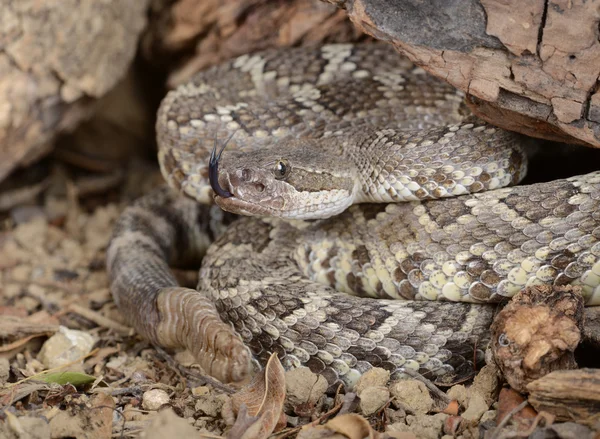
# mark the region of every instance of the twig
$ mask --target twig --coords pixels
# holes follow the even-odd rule
[[[72,312],[78,314],[87,319],[95,323],[99,326],[113,330],[119,334],[129,336],[133,334],[133,329],[123,325],[96,312],[90,309],[77,304],[71,303],[67,308],[67,312]]]
[[[502,429],[507,425],[511,418],[523,409],[529,404],[527,400],[525,400],[517,406],[512,409],[502,420],[494,430],[493,434],[492,434],[490,439],[499,439],[500,435]]]

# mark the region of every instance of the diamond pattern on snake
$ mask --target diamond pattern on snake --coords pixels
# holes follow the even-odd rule
[[[581,285],[587,304],[600,304],[600,172],[520,187],[527,165],[520,136],[494,127],[470,115],[459,92],[405,60],[386,44],[363,44],[274,50],[243,56],[200,73],[165,97],[158,113],[157,128],[160,166],[169,185],[136,201],[119,219],[108,252],[107,263],[114,299],[138,332],[157,345],[188,348],[206,372],[223,381],[242,381],[275,351],[286,368],[305,365],[334,383],[353,385],[361,374],[375,366],[388,369],[398,378],[409,368],[441,384],[473,376],[489,339],[489,326],[498,303],[508,299],[525,286],[538,284]],[[197,289],[179,287],[169,267],[201,263]]]

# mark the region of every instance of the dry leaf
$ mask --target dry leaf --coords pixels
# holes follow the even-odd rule
[[[444,413],[453,416],[457,416],[459,411],[459,405],[458,401],[454,400],[452,400],[446,407],[443,411],[442,413]]]
[[[380,438],[380,434],[373,430],[367,419],[357,414],[345,414],[336,417],[321,426],[306,426],[297,437],[309,439],[311,437],[328,438],[339,437],[340,434],[349,439],[362,439],[367,438],[372,439],[376,439]]]
[[[503,388],[500,392],[498,400],[498,407],[497,422],[499,423],[513,410],[526,400],[521,394],[514,390],[509,388]],[[527,426],[529,421],[531,421],[536,417],[537,413],[531,406],[527,406],[518,412],[513,414],[512,417],[513,421],[519,421],[521,424],[523,420]]]
[[[280,419],[285,416],[283,412],[283,405],[286,393],[284,370],[276,354],[272,354],[262,374],[257,375],[254,380],[231,397],[234,410],[239,414],[234,425],[227,438],[254,439],[262,439],[268,437],[280,423]],[[243,436],[238,435],[243,431]]]

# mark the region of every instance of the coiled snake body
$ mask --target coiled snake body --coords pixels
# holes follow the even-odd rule
[[[600,172],[531,186],[499,187],[520,181],[526,166],[515,135],[489,126],[467,115],[460,94],[401,59],[390,47],[378,45],[340,45],[308,50],[273,51],[242,57],[202,73],[164,98],[157,122],[161,168],[170,185],[189,197],[183,197],[165,188],[144,197],[122,214],[108,250],[108,267],[114,299],[139,332],[158,345],[188,347],[206,371],[224,381],[242,380],[252,368],[252,358],[262,361],[276,351],[285,366],[308,365],[313,371],[324,374],[331,384],[341,380],[351,385],[367,369],[378,365],[399,374],[408,367],[441,383],[470,376],[485,350],[494,308],[488,304],[510,297],[526,285],[545,283],[582,285],[587,304],[600,304]],[[242,218],[227,226],[232,219],[217,208],[197,204],[211,200],[207,160],[215,138],[226,139],[234,133],[219,163],[217,204],[234,212],[271,218]],[[179,287],[168,266],[195,263],[204,255],[197,291]],[[323,219],[310,222],[276,218]]]

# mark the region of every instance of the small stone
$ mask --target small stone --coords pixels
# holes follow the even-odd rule
[[[178,417],[170,407],[169,409],[160,411],[145,430],[142,436],[148,439],[179,438],[192,438],[199,437],[199,435],[195,428],[185,419]]]
[[[433,407],[434,402],[430,395],[426,385],[420,381],[410,379],[395,382],[391,387],[391,393],[402,405],[411,410],[416,414],[424,414],[430,411]]]
[[[199,387],[192,388],[192,395],[197,397],[209,394],[210,392],[209,388],[206,386],[197,386]]]
[[[302,404],[307,404],[313,406],[318,402],[325,393],[328,387],[327,380],[321,375],[314,374],[308,367],[301,367],[287,371],[285,375],[287,400],[293,408]]]
[[[168,394],[164,390],[158,389],[154,389],[144,392],[142,399],[142,407],[147,410],[157,410],[164,405],[169,403],[170,399]]]
[[[460,384],[452,386],[446,393],[451,400],[456,400],[461,406],[466,407],[467,403],[467,391],[464,385]]]
[[[488,410],[489,406],[484,396],[474,390],[473,392],[469,392],[470,396],[467,408],[462,415],[464,419],[472,421],[476,421],[480,419],[483,414]]]
[[[37,358],[49,369],[54,368],[68,364],[80,359],[89,353],[98,339],[87,332],[75,330],[60,326],[58,331],[44,343]]]
[[[227,397],[224,395],[213,395],[207,394],[199,397],[196,401],[195,406],[195,410],[201,414],[212,417],[216,417],[219,415]]]
[[[366,416],[376,413],[378,411],[387,404],[390,398],[390,394],[386,387],[367,387],[361,392],[360,401],[360,406],[362,413]]]
[[[413,433],[418,439],[437,439],[443,434],[443,427],[448,415],[441,413],[429,416],[421,414],[414,416],[409,414],[406,418],[406,424],[400,423],[390,425],[386,431],[393,432],[408,432]]]
[[[134,407],[130,404],[128,404],[124,406],[122,413],[123,418],[127,421],[137,421],[145,419],[146,415],[142,412],[140,411],[138,407]]]
[[[497,417],[497,411],[495,410],[486,410],[488,411],[484,412],[480,419],[480,423],[483,424],[484,422],[491,421],[495,422]]]
[[[51,435],[51,429],[46,420],[41,417],[26,416],[16,417],[13,413],[7,412],[5,414],[6,418],[5,422],[0,423],[0,437],[5,438],[16,438],[39,439],[50,439]]]
[[[354,390],[358,396],[361,396],[361,392],[365,389],[371,387],[382,387],[386,385],[390,378],[390,372],[384,369],[375,367],[362,374],[357,383]]]
[[[498,368],[494,364],[490,364],[483,367],[474,379],[473,384],[469,389],[468,393],[477,392],[485,398],[488,406],[496,399],[499,391],[499,383]]]

